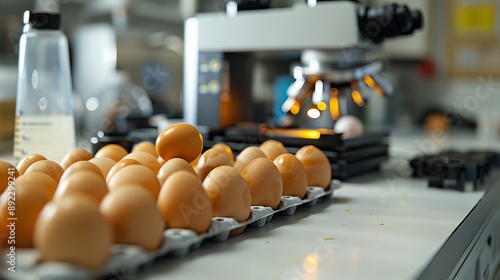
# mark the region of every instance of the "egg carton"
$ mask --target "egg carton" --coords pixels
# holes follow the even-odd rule
[[[146,269],[155,259],[169,255],[182,257],[199,248],[204,241],[223,242],[229,238],[231,231],[245,226],[256,228],[264,227],[267,223],[271,221],[274,215],[283,215],[287,216],[294,215],[298,206],[315,206],[319,199],[331,196],[336,189],[340,188],[341,182],[333,179],[327,191],[320,187],[311,186],[307,188],[306,196],[302,199],[294,196],[283,196],[278,209],[274,210],[270,207],[258,206],[252,206],[249,219],[243,222],[239,222],[232,218],[222,217],[212,217],[212,223],[208,232],[200,235],[189,229],[168,229],[164,231],[164,241],[160,248],[148,252],[137,246],[127,245],[112,245],[111,256],[105,266],[96,271],[90,271],[82,267],[65,263],[40,263],[38,252],[33,249],[25,249],[17,248],[16,253],[16,265],[15,272],[10,272],[4,267],[1,279],[29,280],[33,279],[40,280],[80,280],[113,278],[113,275],[123,273],[124,269],[131,275],[137,275],[137,271]]]

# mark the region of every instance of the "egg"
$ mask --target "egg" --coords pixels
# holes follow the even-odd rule
[[[274,140],[268,140],[264,142],[258,147],[265,153],[266,157],[273,161],[276,157],[282,154],[288,153],[288,152],[286,148],[281,142]]]
[[[192,230],[199,234],[207,232],[210,228],[212,215],[212,205],[207,193],[203,187],[201,182],[195,174],[182,170],[174,173],[168,177],[162,186],[158,199],[157,204],[162,214],[163,219],[167,228],[180,228]]]
[[[134,159],[141,163],[143,165],[151,169],[155,174],[158,173],[159,169],[160,169],[160,165],[155,157],[150,154],[146,152],[142,152],[138,151],[140,152],[133,152],[124,157],[124,159]]]
[[[210,172],[210,171],[219,166],[233,166],[233,163],[229,156],[225,151],[218,149],[209,149],[203,153],[198,162],[196,169],[197,174],[202,182]]]
[[[148,168],[142,165],[129,165],[131,166],[126,166],[117,171],[114,176],[110,178],[108,185],[109,190],[112,191],[119,188],[124,185],[129,184],[137,184],[145,188],[152,194],[155,199],[157,200],[160,189],[160,184],[158,179],[155,173]]]
[[[44,173],[38,172],[30,172],[32,173],[22,175],[17,178],[15,182],[16,187],[20,187],[26,185],[38,188],[44,189],[48,195],[51,200],[57,188],[58,184],[53,178],[48,175]]]
[[[109,144],[99,149],[95,155],[95,158],[100,158],[102,157],[109,158],[117,162],[119,161],[128,154],[128,151],[123,147],[117,144]]]
[[[104,157],[100,158],[94,158],[88,161],[91,163],[92,163],[97,166],[100,170],[103,176],[103,178],[106,178],[110,170],[116,163],[113,159],[112,159]]]
[[[248,163],[253,160],[257,158],[266,158],[266,156],[262,150],[255,146],[251,146],[246,148],[238,155],[234,164],[234,166],[240,173]]]
[[[64,196],[76,193],[80,193],[86,195],[90,197],[99,205],[108,192],[108,189],[105,181],[103,177],[94,172],[87,170],[80,170],[82,171],[75,172],[65,177],[59,184],[54,196],[54,199],[58,199]]]
[[[109,180],[115,175],[117,171],[126,166],[133,165],[141,165],[137,160],[133,159],[123,159],[114,164],[113,166],[109,171],[107,177],[106,176],[106,180],[109,184]]]
[[[230,158],[234,163],[235,159],[235,158],[231,148],[226,144],[224,143],[218,143],[214,145],[213,144],[212,149],[220,149],[224,151],[229,155]]]
[[[87,161],[93,158],[93,155],[88,151],[82,148],[76,148],[66,154],[61,162],[61,168],[66,169],[73,164],[79,161]]]
[[[84,170],[92,171],[101,176],[104,178],[101,169],[91,162],[87,161],[80,161],[73,164],[65,170],[60,180],[60,181],[64,180],[65,177],[73,173],[78,172]]]
[[[107,260],[110,253],[112,241],[112,231],[111,227],[100,211],[98,206],[90,197],[80,194],[72,194],[50,202],[44,207],[40,214],[34,230],[34,243],[42,262],[58,262],[67,263],[83,267],[89,269],[97,269],[102,267]]]
[[[156,150],[155,144],[151,142],[147,141],[142,141],[134,146],[131,152],[131,153],[138,152],[145,152],[151,155],[156,158],[158,157],[158,154]]]
[[[38,154],[30,154],[22,159],[17,165],[17,169],[18,169],[20,175],[24,174],[30,165],[37,161],[43,160],[47,160],[47,158],[42,155]]]
[[[189,162],[191,162],[196,159],[201,152],[203,147],[203,140],[202,136],[196,127],[186,123],[176,123],[165,128],[158,136],[155,145],[158,155],[167,161],[172,158],[180,157]]]
[[[364,131],[364,127],[362,123],[357,117],[350,115],[345,115],[341,117],[335,122],[334,129],[335,133],[342,133],[342,139],[346,139],[355,138],[362,136]]]
[[[11,185],[12,184],[14,183],[15,179],[16,178],[20,175],[16,167],[10,163],[6,161],[0,160],[0,193],[2,193],[9,185],[9,181]]]
[[[11,192],[10,190],[4,192],[0,198],[0,234],[10,239],[0,238],[5,245],[9,246],[13,245],[16,247],[33,247],[33,237],[35,224],[43,207],[49,202],[50,198],[48,193],[46,190],[35,185],[25,184],[14,187],[15,191]],[[10,203],[15,200],[15,210],[10,211],[11,206]],[[17,218],[14,220],[8,220],[11,218]],[[16,243],[9,243],[9,241],[13,241]]]
[[[175,172],[183,170],[187,171],[193,174],[194,175],[198,175],[188,162],[183,159],[179,158],[173,158],[166,162],[160,169],[157,176],[161,186],[163,184],[167,178]]]
[[[148,251],[156,249],[160,246],[163,240],[164,223],[162,215],[156,204],[155,198],[144,187],[137,185],[130,184],[124,185],[107,195],[100,204],[100,210],[113,229],[114,238],[113,239],[115,244],[126,244],[137,245]]]
[[[251,197],[250,190],[245,180],[235,168],[230,166],[219,166],[211,171],[203,182],[202,184],[210,199],[214,217],[231,217],[235,219],[239,222],[245,221],[249,218],[251,210]]]
[[[274,209],[278,208],[280,204],[283,191],[283,183],[280,172],[276,165],[272,161],[267,158],[256,158],[246,165],[241,174],[248,186],[251,194],[251,204],[254,205],[270,207]]]
[[[33,172],[41,172],[46,174],[50,176],[57,182],[59,182],[61,177],[64,172],[64,169],[57,163],[53,161],[49,160],[41,160],[35,162],[28,167],[24,174],[27,174]]]
[[[312,145],[308,145],[299,149],[295,154],[296,158],[300,160],[306,170],[307,176],[308,186],[319,186],[324,188],[322,189],[326,189],[329,187],[331,180],[331,166],[329,161],[327,157],[321,150],[316,147]]]
[[[277,157],[273,162],[278,168],[283,182],[283,196],[297,196],[303,199],[307,191],[308,182],[307,179],[307,174],[306,170],[301,162],[294,155],[290,154],[282,154]]]

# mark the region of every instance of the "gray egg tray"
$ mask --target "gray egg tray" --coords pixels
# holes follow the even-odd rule
[[[200,235],[191,230],[183,229],[167,229],[164,233],[164,241],[161,247],[154,251],[147,252],[138,246],[126,245],[113,245],[111,255],[105,266],[97,271],[90,271],[81,267],[64,263],[46,263],[40,264],[37,251],[33,249],[25,249],[17,248],[16,253],[16,267],[15,272],[10,272],[4,266],[0,275],[2,279],[17,279],[28,280],[32,279],[49,280],[83,280],[99,278],[113,278],[113,275],[125,269],[129,271],[140,270],[143,266],[147,265],[157,258],[169,255],[184,257],[191,251],[198,249],[204,241],[225,242],[229,237],[230,231],[245,226],[257,228],[262,227],[272,220],[274,214],[289,216],[294,214],[298,206],[315,206],[320,198],[331,196],[336,189],[340,188],[341,182],[333,179],[330,186],[326,191],[319,187],[310,186],[304,199],[292,196],[283,196],[278,209],[274,211],[271,207],[257,206],[252,206],[250,217],[247,221],[239,222],[232,218],[220,217],[214,217],[210,228],[208,232]]]

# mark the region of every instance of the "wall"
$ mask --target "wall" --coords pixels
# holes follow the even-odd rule
[[[500,119],[500,114],[497,108],[500,103],[500,77],[479,76],[474,78],[453,78],[448,75],[448,51],[449,47],[447,42],[450,20],[450,13],[447,1],[431,1],[431,5],[425,26],[429,32],[429,57],[435,64],[435,75],[427,79],[421,75],[419,69],[420,62],[391,62],[391,69],[397,76],[398,91],[396,99],[399,124],[401,126],[408,125],[408,117],[414,122],[427,110],[434,108],[440,108],[446,111],[462,115],[464,119],[481,120],[481,127],[487,119]],[[496,126],[494,122],[489,124]]]

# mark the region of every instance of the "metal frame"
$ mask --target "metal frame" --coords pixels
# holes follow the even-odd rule
[[[417,278],[418,280],[431,279],[498,279],[496,275],[500,262],[500,205],[497,198],[500,197],[500,175],[496,174],[495,179],[490,179],[494,182],[486,193],[483,198],[462,222],[444,244]]]

